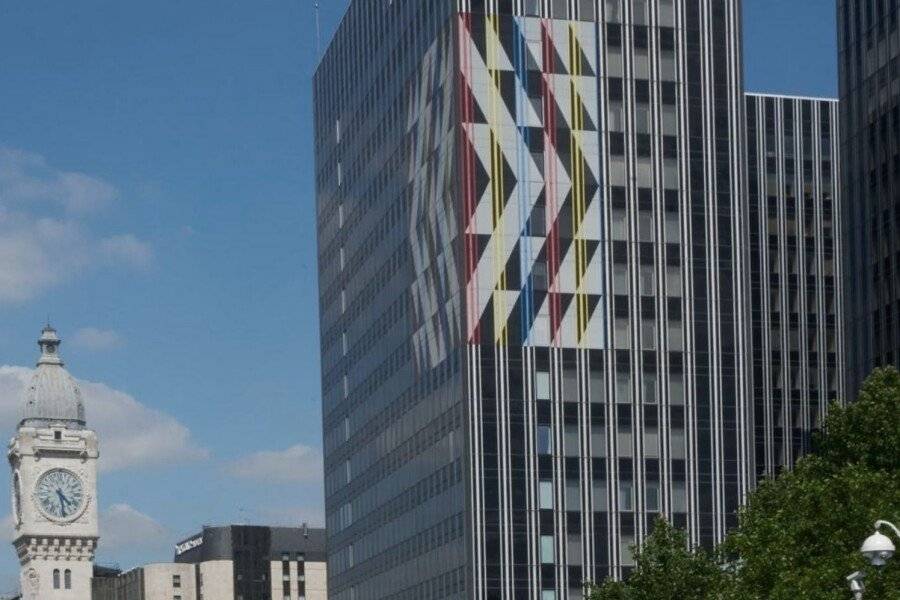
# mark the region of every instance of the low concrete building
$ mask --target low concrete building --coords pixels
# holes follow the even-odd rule
[[[324,529],[245,526],[206,527],[199,533],[176,544],[174,562],[148,565],[111,577],[94,577],[93,600],[327,600],[326,538]]]
[[[325,529],[242,526],[210,527],[176,545],[175,563],[197,565],[197,600],[239,599],[250,600],[326,600],[326,534]]]
[[[158,563],[136,568],[113,577],[95,577],[93,583],[93,600],[196,600],[195,566],[172,563]]]

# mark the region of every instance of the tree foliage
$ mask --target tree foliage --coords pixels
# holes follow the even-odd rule
[[[855,402],[845,407],[834,405],[830,408],[824,430],[815,436],[815,454],[834,467],[856,464],[875,471],[896,472],[900,467],[900,382],[900,373],[893,366],[875,370],[864,383]]]
[[[900,520],[900,373],[893,368],[877,369],[865,382],[855,402],[845,407],[832,404],[822,432],[815,437],[815,453],[800,460],[793,471],[763,483],[750,497],[740,516],[739,528],[730,535],[724,546],[726,553],[740,557],[743,565],[738,582],[742,598],[786,599],[805,598],[842,600],[848,597],[847,575],[859,569],[866,572],[867,598],[900,598],[900,560],[896,559],[880,570],[869,566],[858,550],[878,519]]]
[[[740,565],[733,574],[720,569],[712,556],[701,550],[688,551],[683,534],[662,523],[637,552],[637,566],[626,582],[609,582],[591,590],[590,600],[698,599],[711,600],[844,600],[850,596],[846,576],[858,569],[866,572],[866,599],[900,598],[900,555],[880,569],[869,565],[858,551],[863,540],[872,533],[876,519],[900,521],[900,372],[891,367],[876,370],[865,382],[855,402],[845,407],[832,405],[822,431],[814,437],[814,453],[799,460],[794,470],[762,483],[750,496],[740,514],[739,525],[719,550],[718,563]]]
[[[700,549],[690,549],[685,534],[672,526],[662,518],[656,522],[652,533],[641,548],[636,549],[636,568],[625,583],[609,581],[600,586],[591,589],[590,600],[685,600],[693,598],[725,598],[724,593],[729,587],[728,576],[719,566],[713,556]]]

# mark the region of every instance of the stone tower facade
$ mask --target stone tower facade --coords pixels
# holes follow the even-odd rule
[[[89,600],[95,551],[99,537],[97,506],[97,478],[98,440],[95,432],[87,428],[81,394],[59,356],[60,339],[49,325],[43,331],[38,343],[42,353],[32,380],[25,393],[24,410],[15,437],[10,441],[8,457],[12,473],[12,501],[15,527],[14,544],[20,561],[22,597],[26,600]]]

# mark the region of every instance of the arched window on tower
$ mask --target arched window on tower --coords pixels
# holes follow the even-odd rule
[[[60,589],[60,570],[58,569],[54,569],[53,574],[53,588],[56,589]]]
[[[72,573],[70,569],[66,569],[64,573],[64,585],[67,590],[71,589],[71,577]]]

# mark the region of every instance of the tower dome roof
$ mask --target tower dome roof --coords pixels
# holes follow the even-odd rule
[[[59,348],[61,341],[54,329],[48,325],[43,330],[38,344],[41,349],[41,355],[32,379],[25,392],[25,402],[20,426],[45,426],[55,423],[60,423],[72,428],[79,428],[85,426],[85,411],[80,391],[71,375],[67,372],[59,355]]]

